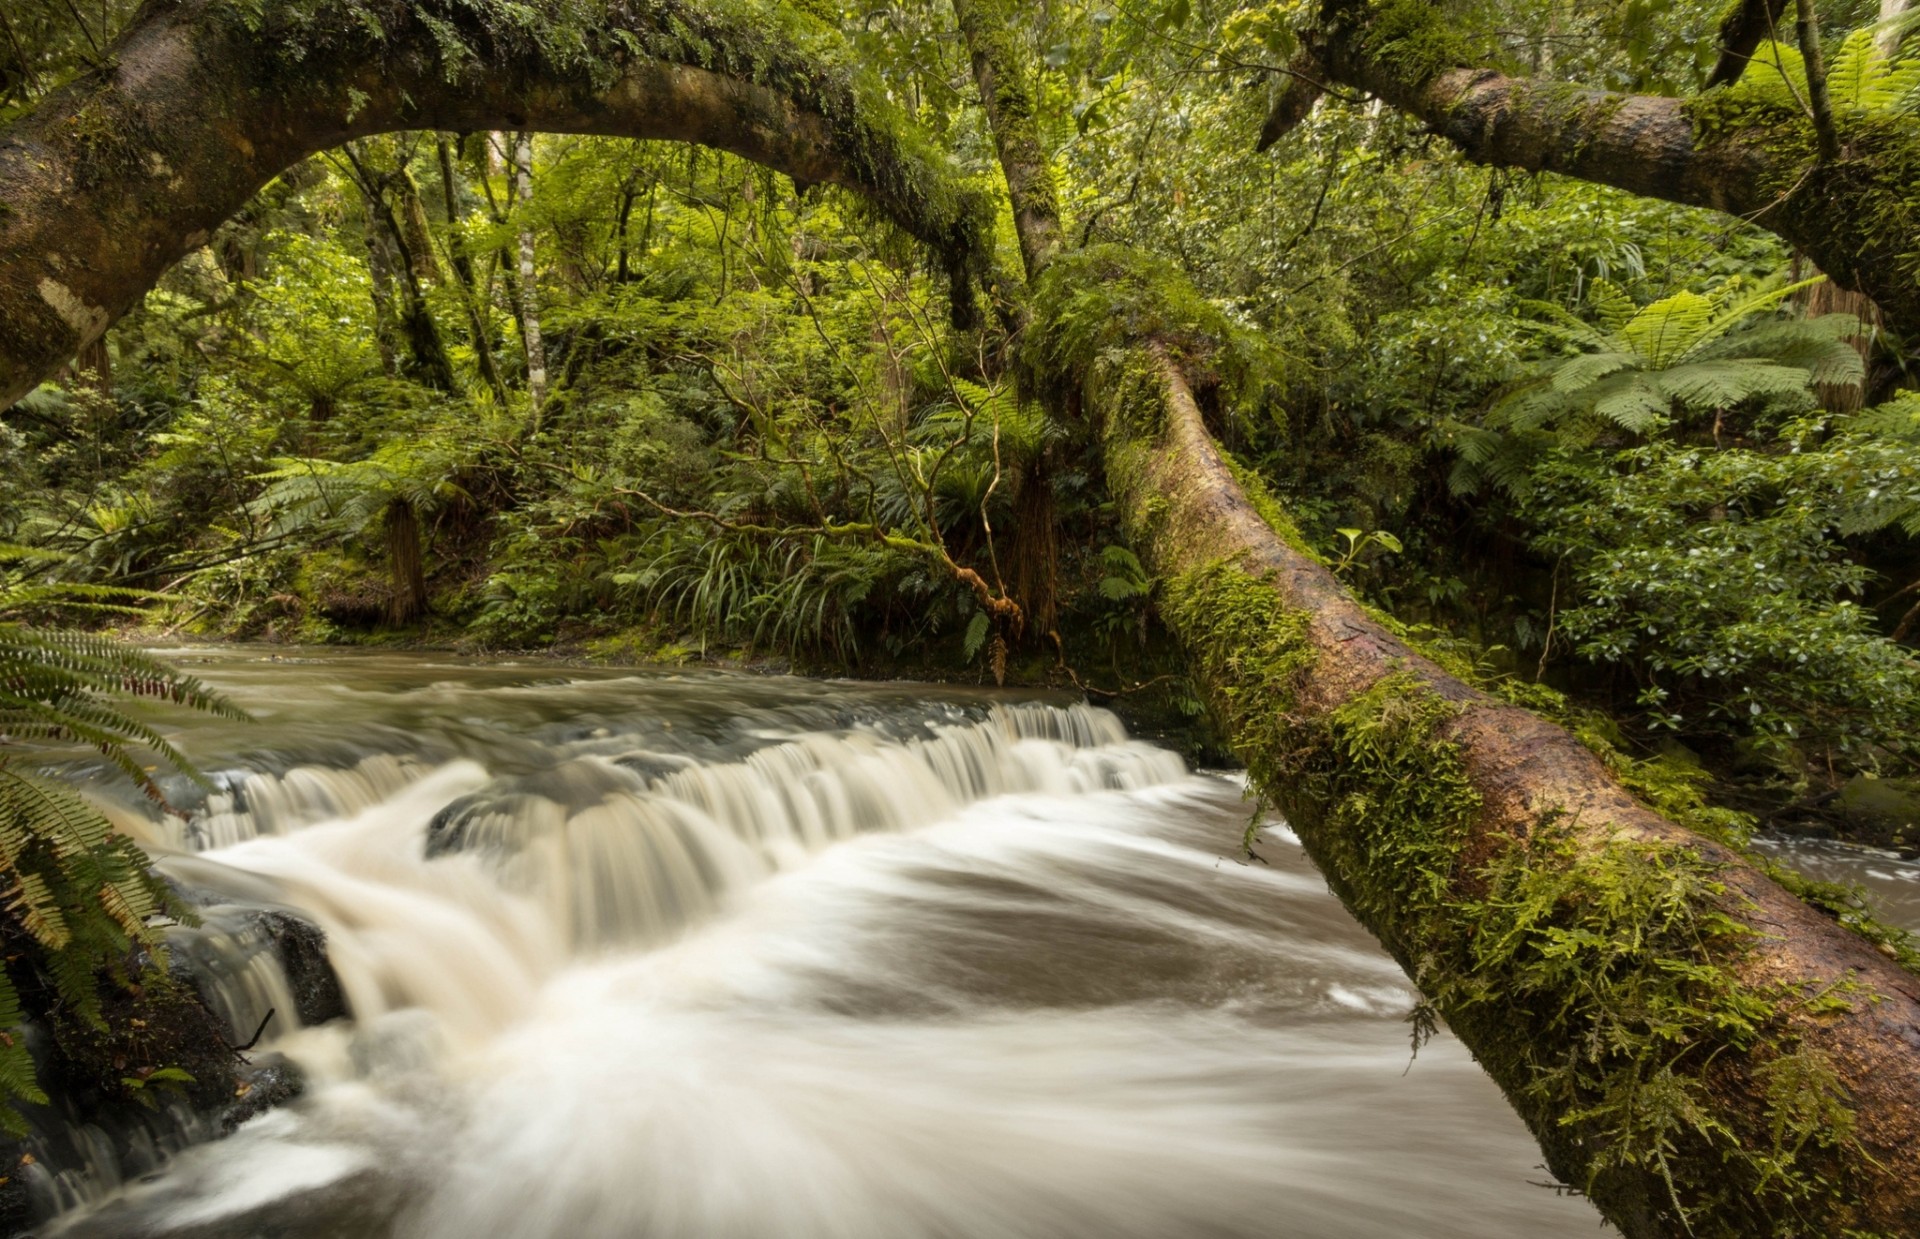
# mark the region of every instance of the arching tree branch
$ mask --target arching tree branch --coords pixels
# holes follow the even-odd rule
[[[1306,40],[1333,82],[1370,93],[1426,123],[1474,162],[1532,171],[1553,172],[1668,201],[1717,210],[1769,229],[1807,255],[1841,287],[1865,293],[1883,308],[1889,326],[1903,335],[1920,335],[1920,198],[1913,189],[1920,166],[1920,118],[1900,111],[1835,119],[1841,148],[1822,158],[1822,138],[1806,112],[1755,105],[1728,106],[1721,91],[1690,99],[1616,93],[1469,64],[1471,50],[1447,29],[1444,6],[1408,5],[1392,0],[1326,0]]]
[[[153,5],[110,49],[108,64],[48,97],[34,112],[0,135],[0,409],[5,407],[98,336],[176,260],[200,245],[263,184],[304,156],[383,131],[524,129],[695,142],[736,153],[805,181],[856,189],[906,230],[933,247],[962,286],[955,306],[971,306],[964,285],[981,262],[976,207],[940,155],[858,80],[837,33],[771,5],[753,24],[730,24],[679,0],[640,6],[609,0],[582,16],[578,5],[499,6],[438,0],[270,0],[256,20],[225,0]]]

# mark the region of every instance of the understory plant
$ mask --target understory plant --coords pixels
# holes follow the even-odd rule
[[[46,768],[57,750],[92,749],[150,798],[162,799],[151,761],[198,779],[191,765],[157,726],[128,707],[139,698],[238,719],[243,715],[217,693],[144,652],[105,635],[29,625],[24,618],[50,609],[123,609],[126,592],[37,582],[31,572],[37,558],[13,552],[10,572],[0,578],[0,885],[0,937],[7,950],[0,972],[0,1129],[19,1134],[27,1129],[21,1103],[45,1104],[23,1024],[58,1010],[59,1022],[106,1033],[101,1004],[110,990],[168,985],[163,928],[191,920],[191,914],[152,871],[146,854],[67,781]]]

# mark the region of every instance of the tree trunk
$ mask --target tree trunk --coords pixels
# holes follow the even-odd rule
[[[1409,645],[1391,622],[1362,608],[1299,537],[1280,505],[1221,451],[1206,428],[1190,375],[1231,373],[1232,330],[1175,270],[1125,247],[1101,247],[1036,263],[1027,369],[1054,399],[1077,397],[1102,437],[1109,484],[1136,552],[1164,584],[1163,618],[1189,652],[1191,674],[1264,797],[1281,807],[1340,898],[1380,939],[1508,1095],[1562,1179],[1583,1188],[1627,1236],[1920,1234],[1920,981],[1869,940],[1787,891],[1746,854],[1639,804],[1601,758],[1564,729],[1463,682]],[[1017,60],[999,59],[983,102],[994,125],[1032,115]],[[1684,797],[1668,796],[1668,812],[1711,821]],[[1026,210],[1015,196],[1015,221],[1047,215],[1046,199]]]
[[[1879,26],[1876,36],[1876,44],[1881,54],[1892,60],[1897,54],[1905,32],[1900,21],[1911,6],[1911,0],[1880,0],[1879,17]]]
[[[1720,91],[1693,99],[1621,94],[1472,66],[1443,6],[1412,6],[1392,0],[1319,0],[1320,20],[1304,37],[1315,78],[1369,92],[1424,122],[1472,160],[1481,164],[1558,173],[1650,197],[1720,211],[1768,229],[1794,245],[1844,288],[1864,293],[1880,306],[1890,327],[1905,336],[1920,336],[1920,194],[1913,186],[1920,159],[1920,119],[1900,113],[1837,120],[1840,151],[1821,154],[1825,140],[1803,111],[1725,106]],[[1784,13],[1784,2],[1749,7]],[[1262,140],[1276,138],[1285,125],[1271,125]],[[1284,98],[1302,116],[1291,91]]]
[[[982,99],[987,102],[993,121],[993,136],[1014,207],[1019,241],[1026,267],[1031,274],[1045,268],[1064,244],[1059,205],[1049,156],[1041,140],[1008,15],[1008,0],[952,0],[958,24],[969,46],[973,74]]]
[[[0,407],[6,407],[96,339],[179,258],[197,248],[269,179],[306,156],[360,136],[405,129],[523,129],[697,142],[725,149],[810,183],[832,183],[862,191],[907,231],[938,250],[948,271],[966,280],[986,261],[976,225],[981,201],[882,99],[857,96],[852,56],[835,34],[807,19],[783,15],[778,31],[735,25],[686,0],[663,0],[643,6],[593,0],[593,12],[571,17],[585,29],[585,52],[547,51],[517,26],[488,28],[484,9],[450,4],[431,27],[411,5],[380,5],[378,21],[361,21],[361,0],[272,7],[261,28],[249,28],[245,7],[212,0],[150,5],[110,50],[105,67],[49,95],[28,115],[0,132]],[[447,35],[461,37],[471,56],[445,51]],[[299,14],[300,28],[282,28],[283,12]],[[954,300],[957,314],[973,305],[965,293]]]
[[[408,377],[438,391],[453,392],[458,386],[444,341],[422,286],[422,270],[437,278],[439,269],[433,262],[418,192],[404,168],[384,173],[373,166],[370,153],[357,150],[354,143],[345,145],[368,218],[370,256],[376,261],[375,285],[399,290],[402,299],[397,308],[400,333],[407,346],[408,363],[400,368]],[[391,189],[401,198],[398,212],[387,195]]]
[[[70,368],[73,381],[76,386],[110,397],[113,391],[111,356],[105,335],[88,345],[74,360]]]
[[[449,261],[468,321],[478,369],[483,382],[503,409],[508,403],[508,396],[494,356],[490,326],[485,317],[471,258],[457,232],[459,222],[458,187],[450,141],[442,134],[436,144],[449,234],[447,244]]]
[[[547,395],[548,377],[539,309],[535,239],[531,223],[523,213],[530,210],[533,198],[533,144],[531,134],[522,131],[514,136],[513,161],[518,205],[523,214],[517,236],[520,289],[520,302],[530,401],[529,434],[538,434]]]
[[[1706,82],[1708,88],[1731,85],[1743,75],[1755,52],[1764,41],[1781,39],[1787,0],[1742,0],[1729,10],[1720,30],[1720,55]]]
[[[388,505],[385,517],[385,530],[389,556],[393,591],[389,612],[390,622],[396,626],[412,626],[426,615],[427,594],[419,517],[413,503],[403,498],[394,498]]]

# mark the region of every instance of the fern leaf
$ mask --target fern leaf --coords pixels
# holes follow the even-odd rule
[[[1667,367],[1697,344],[1715,321],[1715,305],[1710,299],[1688,291],[1684,291],[1644,307],[1621,331],[1646,368],[1655,370]]]

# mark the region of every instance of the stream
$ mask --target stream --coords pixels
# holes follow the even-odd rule
[[[1597,1233],[1592,1206],[1551,1187],[1532,1140],[1461,1045],[1447,1035],[1409,1055],[1410,985],[1331,895],[1284,823],[1265,821],[1253,862],[1238,847],[1253,810],[1236,775],[1190,771],[1176,754],[1130,738],[1113,715],[1057,696],[698,673],[603,671],[413,655],[195,649],[164,652],[250,709],[256,721],[181,720],[177,737],[217,790],[179,793],[184,820],[124,815],[207,909],[204,927],[180,932],[241,1044],[265,1021],[260,1050],[286,1055],[308,1078],[306,1096],[208,1144],[184,1116],[133,1163],[103,1151],[92,1166],[41,1172],[65,1214],[42,1233],[76,1239],[1193,1239],[1406,1236],[1540,1237]],[[322,926],[351,1017],[303,1028],[279,960],[233,927],[258,908],[284,908]],[[1870,882],[1901,918],[1920,922],[1915,865],[1802,845],[1821,875]]]

